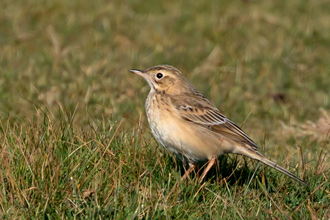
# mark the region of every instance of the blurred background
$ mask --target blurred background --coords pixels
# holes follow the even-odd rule
[[[0,19],[0,114],[2,121],[9,117],[16,120],[34,117],[36,106],[53,112],[60,105],[68,112],[76,112],[75,120],[81,122],[90,117],[96,119],[104,117],[119,121],[125,114],[136,119],[144,112],[144,102],[149,89],[147,84],[141,79],[129,73],[128,69],[137,68],[144,69],[157,64],[169,64],[179,68],[189,80],[231,118],[242,122],[248,117],[249,127],[266,125],[254,125],[253,118],[263,119],[260,123],[279,120],[289,121],[291,115],[298,120],[318,118],[320,108],[330,109],[329,65],[330,35],[329,26],[330,14],[328,1],[198,1],[194,2],[178,1],[105,1],[101,0],[89,1],[18,1],[14,2],[5,0],[0,3],[1,8]]]
[[[90,172],[91,152],[80,146],[88,146],[104,157],[103,148],[109,140],[115,136],[115,127],[99,136],[100,132],[96,129],[94,134],[84,135],[95,127],[115,125],[121,120],[122,138],[108,149],[117,154],[111,168],[117,168],[118,164],[141,163],[127,168],[127,176],[118,175],[117,179],[108,178],[103,188],[120,185],[120,178],[141,178],[145,169],[151,169],[155,163],[148,155],[157,155],[156,171],[171,164],[167,171],[158,175],[165,179],[158,182],[166,182],[167,173],[173,171],[173,158],[166,158],[170,163],[163,163],[156,143],[152,141],[143,107],[150,88],[143,79],[128,72],[129,69],[142,69],[161,64],[169,64],[178,68],[196,88],[214,103],[221,111],[244,129],[261,147],[266,156],[275,158],[283,164],[298,164],[303,174],[303,161],[310,167],[309,171],[323,180],[322,173],[330,168],[329,160],[321,155],[329,153],[330,97],[330,5],[328,0],[311,1],[307,0],[275,1],[243,0],[229,1],[190,1],[174,0],[162,1],[114,0],[72,1],[62,0],[0,0],[0,106],[1,136],[6,142],[0,155],[2,161],[9,160],[1,175],[13,173],[21,190],[36,186],[43,181],[39,167],[50,166],[49,171],[76,177],[83,192],[99,180],[96,175],[111,176],[108,163],[97,163],[96,168]],[[26,200],[37,207],[40,201],[55,205],[44,209],[54,213],[62,207],[61,199],[67,196],[73,199],[71,181],[59,177],[56,192],[67,192],[57,197],[41,197],[35,200]],[[35,126],[43,115],[56,124],[65,114],[76,133],[65,133],[59,138],[56,128],[41,122],[44,126]],[[35,158],[35,165],[26,166],[24,154],[26,150],[31,158]],[[10,160],[11,148],[15,148],[18,161]],[[14,202],[8,202],[1,202],[2,207],[11,207]],[[30,176],[32,183],[21,180],[24,175]],[[53,130],[55,135],[54,140],[45,138]],[[143,133],[148,139],[133,139]],[[21,192],[12,190],[12,199]],[[17,167],[27,167],[34,175]],[[34,151],[30,146],[45,146]],[[62,143],[50,149],[50,143]],[[15,179],[1,180],[3,185]],[[103,200],[106,205],[109,197],[105,194]],[[78,172],[78,161],[80,166],[87,165]],[[12,188],[9,183],[3,192]],[[22,195],[20,204],[26,204]],[[323,192],[323,199],[330,195]],[[128,176],[135,172],[137,177]],[[53,178],[47,184],[53,185]],[[144,188],[148,192],[148,182]],[[91,173],[84,180],[86,173]]]

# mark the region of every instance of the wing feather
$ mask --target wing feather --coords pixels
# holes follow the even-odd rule
[[[176,97],[171,97],[171,102],[182,118],[193,123],[201,126],[206,127],[219,134],[226,138],[233,140],[237,142],[244,143],[250,147],[253,150],[257,151],[258,147],[254,141],[238,126],[221,113],[217,108],[204,97],[200,95],[194,95],[193,98],[188,96],[186,99],[181,99],[181,97],[179,101]]]

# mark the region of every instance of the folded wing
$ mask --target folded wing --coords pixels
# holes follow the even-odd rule
[[[194,95],[194,99],[187,97],[184,101],[181,97],[179,101],[176,97],[171,97],[171,104],[175,107],[179,114],[183,119],[195,124],[205,127],[219,134],[225,138],[238,142],[245,145],[253,151],[257,151],[258,147],[255,142],[253,142],[243,130],[225,116],[211,103],[204,97],[202,95],[198,96]]]

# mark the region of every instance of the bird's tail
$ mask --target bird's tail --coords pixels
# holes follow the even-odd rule
[[[293,174],[284,168],[280,166],[276,163],[264,157],[263,156],[260,160],[260,161],[269,166],[284,174],[285,174],[293,179],[297,181],[305,186],[308,186],[308,184],[304,181],[301,179],[297,177]]]
[[[253,150],[248,149],[246,148],[242,148],[238,153],[249,157],[256,160],[260,161],[265,164],[282,173],[290,177],[296,181],[304,185],[304,186],[308,186],[308,184],[304,181],[293,174],[284,168],[280,166],[276,163],[266,158],[258,152],[256,152]]]

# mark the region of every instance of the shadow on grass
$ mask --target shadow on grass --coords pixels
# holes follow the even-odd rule
[[[238,155],[221,155],[217,160],[215,164],[209,171],[202,182],[210,181],[213,183],[220,183],[225,180],[228,185],[237,185],[241,186],[249,184],[255,178],[262,179],[262,175],[258,169],[258,165],[254,166],[256,168],[251,169],[248,164],[250,162]],[[195,172],[190,173],[190,178],[199,178],[203,172],[208,163],[207,161],[201,161],[196,165]],[[179,165],[177,169],[181,171],[181,175],[183,176],[185,172],[189,167],[188,165],[178,160]]]

